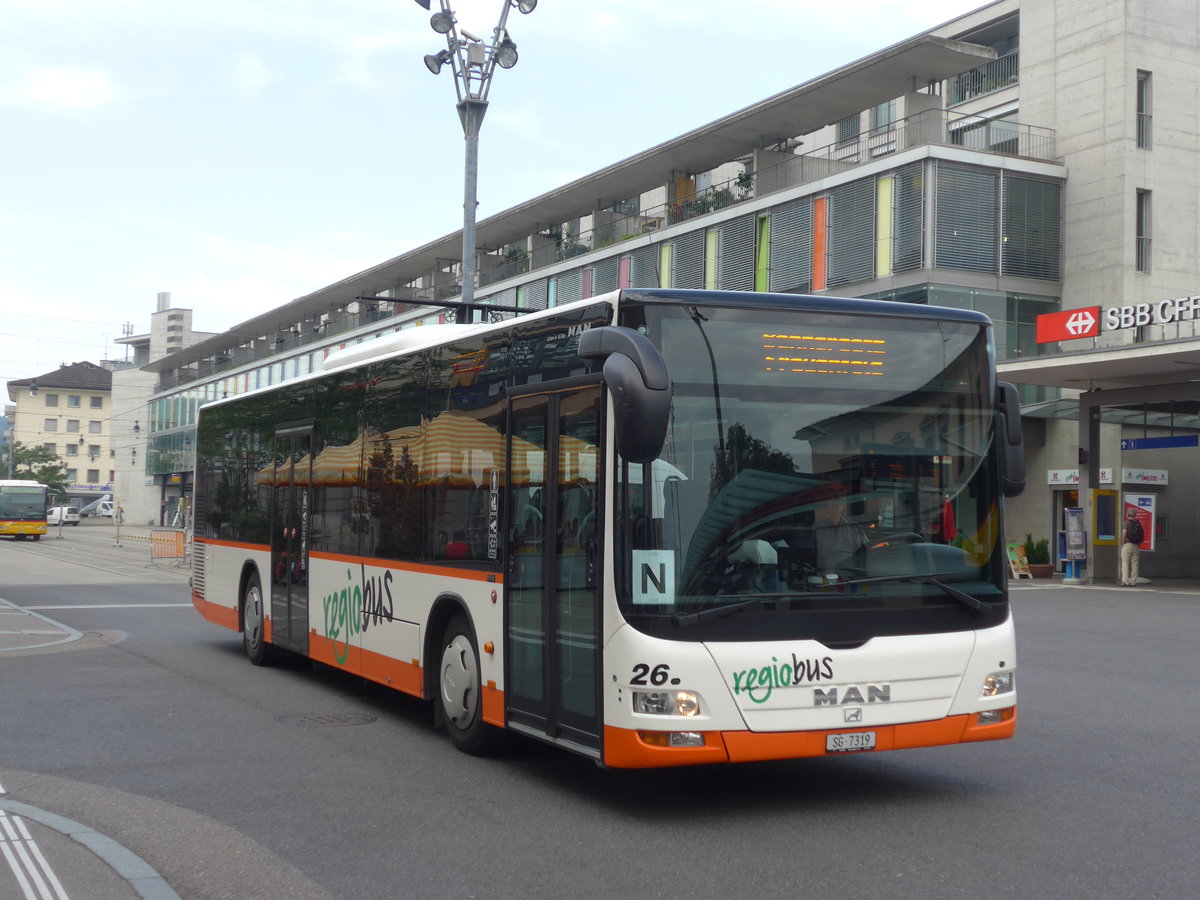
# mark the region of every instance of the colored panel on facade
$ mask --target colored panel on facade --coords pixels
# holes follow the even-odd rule
[[[755,291],[762,292],[769,291],[770,277],[770,218],[767,214],[758,218],[756,233],[756,248]]]
[[[669,243],[665,243],[661,246],[660,255],[660,286],[664,288],[671,286],[671,247]]]
[[[618,289],[626,289],[630,287],[631,256],[622,256],[619,261],[618,284]]]
[[[892,271],[892,233],[893,211],[893,177],[885,176],[878,179],[876,187],[877,194],[876,203],[876,277],[890,275]]]
[[[715,290],[717,286],[718,233],[716,229],[708,229],[705,234],[704,267],[704,288],[710,290]]]
[[[824,197],[814,198],[813,209],[814,226],[813,233],[813,266],[812,287],[814,291],[824,290],[827,285],[827,240],[828,198]]]

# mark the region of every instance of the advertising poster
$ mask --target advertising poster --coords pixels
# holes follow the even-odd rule
[[[1127,517],[1130,509],[1135,510],[1138,519],[1142,524],[1144,539],[1140,545],[1140,549],[1144,551],[1154,551],[1156,540],[1154,524],[1155,518],[1155,504],[1156,494],[1138,494],[1126,493],[1124,497],[1122,521]]]
[[[1032,578],[1026,554],[1024,545],[1017,543],[1007,543],[1006,547],[1010,568],[1011,575],[1015,580],[1023,577]]]

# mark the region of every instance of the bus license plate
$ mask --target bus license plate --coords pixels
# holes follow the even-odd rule
[[[827,752],[840,752],[866,750],[874,749],[876,745],[876,734],[872,731],[827,734],[826,746]]]

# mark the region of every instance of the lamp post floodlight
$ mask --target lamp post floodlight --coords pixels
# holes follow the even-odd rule
[[[537,7],[537,0],[503,0],[500,18],[489,42],[459,27],[447,0],[439,0],[440,9],[429,19],[432,30],[446,36],[447,48],[424,56],[425,66],[436,76],[448,62],[452,68],[458,100],[457,106],[465,142],[464,205],[461,306],[457,321],[464,323],[471,322],[476,276],[476,225],[479,131],[488,106],[488,95],[495,66],[510,70],[518,61],[517,47],[505,27],[509,11],[514,8],[527,15]],[[430,0],[415,0],[427,10],[432,6]]]

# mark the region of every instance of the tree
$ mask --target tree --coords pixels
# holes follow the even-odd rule
[[[61,497],[66,495],[68,482],[66,467],[53,452],[43,447],[33,447],[15,441],[12,448],[12,478],[33,480],[47,486],[52,497]]]

